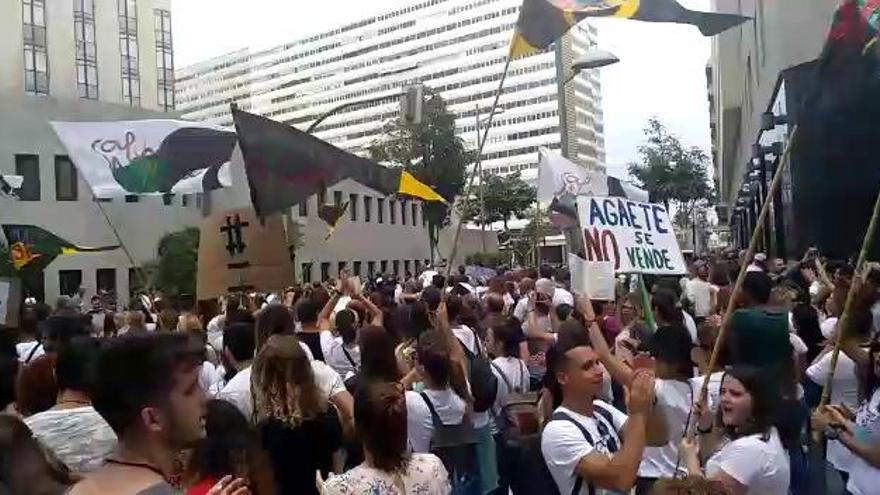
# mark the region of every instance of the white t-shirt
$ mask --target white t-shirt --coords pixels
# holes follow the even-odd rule
[[[696,345],[699,343],[698,340],[697,327],[694,318],[690,314],[683,310],[682,311],[685,326],[691,338],[693,344]]]
[[[746,487],[748,495],[787,494],[790,482],[790,471],[789,458],[781,443],[777,430],[773,427],[766,442],[760,434],[746,436],[727,443],[707,461],[706,468],[707,477],[714,478],[722,471]]]
[[[613,425],[608,425],[606,419],[598,412],[594,412],[593,418],[579,414],[564,407],[558,407],[556,411],[565,413],[585,428],[598,443],[594,446],[583,434],[579,428],[567,421],[559,420],[549,421],[543,430],[541,442],[541,450],[548,468],[561,494],[571,494],[577,478],[575,470],[581,459],[595,451],[606,455],[611,454],[608,448],[609,437],[601,435],[596,421],[601,421],[609,431],[612,426],[617,433],[618,446],[620,445],[619,434],[627,420],[627,416],[610,405],[601,401],[593,402],[611,412]],[[583,480],[580,495],[589,495],[589,480]]]
[[[439,274],[437,271],[431,270],[427,270],[420,275],[419,279],[422,283],[422,287],[425,288],[429,287],[432,283],[433,277]]]
[[[251,366],[238,372],[226,385],[217,396],[218,399],[226,400],[234,405],[249,419],[253,417],[253,400],[251,392]],[[340,375],[322,361],[311,360],[310,362],[316,383],[324,398],[328,400],[339,393],[347,391]]]
[[[509,393],[515,392],[524,393],[529,391],[530,381],[530,375],[526,363],[516,357],[497,357],[492,362],[492,370],[495,375],[498,382],[498,387],[495,402],[493,406],[493,411],[496,415],[499,414],[502,408],[507,405]],[[508,388],[507,383],[514,389],[512,390]]]
[[[876,446],[880,441],[880,402],[880,388],[873,392],[871,399],[860,407],[856,415],[856,438],[861,443]],[[880,479],[880,469],[869,464],[860,457],[854,455],[848,471],[850,476],[846,488],[853,495],[868,495],[877,493],[877,486]]]
[[[675,473],[679,444],[684,434],[689,414],[691,410],[695,395],[693,385],[688,381],[655,379],[655,408],[661,408],[669,435],[667,444],[661,447],[646,447],[643,456],[638,472],[638,476],[651,478],[672,477]]]
[[[28,342],[24,342],[16,344],[16,348],[18,356],[18,359],[21,363],[30,362],[39,357],[45,354],[44,346],[37,341],[32,341]]]
[[[695,278],[687,281],[685,288],[686,297],[690,300],[693,305],[695,315],[698,317],[705,317],[711,314],[712,309],[711,300],[711,284],[708,282],[699,278]]]
[[[459,325],[452,328],[452,332],[461,343],[467,348],[470,353],[475,355],[484,351],[481,344],[478,349],[476,341],[477,337],[474,331],[466,325]],[[487,425],[489,421],[489,415],[487,410],[482,412],[475,412],[472,414],[473,426],[476,428],[481,428]]]
[[[843,404],[852,410],[857,409],[859,404],[858,395],[858,382],[855,363],[844,353],[840,353],[832,381],[832,388],[830,400],[831,404]],[[837,440],[828,440],[826,455],[826,461],[837,469],[847,471],[852,462],[853,454]],[[806,373],[810,380],[823,387],[830,371],[830,365],[832,353],[828,352],[816,362],[807,368]]]
[[[523,295],[517,302],[514,308],[513,312],[513,316],[518,320],[523,323],[525,323],[528,312],[528,303],[529,305],[528,295]]]
[[[223,379],[223,375],[218,368],[208,361],[204,361],[200,369],[199,376],[199,384],[205,392],[210,393],[213,387]]]
[[[833,339],[838,318],[831,316],[833,317],[828,317],[820,323],[820,329],[822,334],[824,338],[829,340]]]
[[[556,287],[552,299],[552,304],[554,308],[563,304],[567,304],[570,306],[574,306],[574,298],[572,294],[567,290],[560,287]]]
[[[56,455],[68,468],[78,473],[87,473],[102,466],[106,458],[112,454],[117,444],[117,437],[109,425],[92,406],[71,409],[57,410],[48,410],[31,416],[24,419],[25,424],[30,428],[37,440]]]
[[[356,373],[361,363],[360,351],[359,346],[355,343],[345,346],[341,336],[335,336],[329,331],[322,331],[320,335],[321,345],[326,364],[327,364],[343,377],[347,377],[351,374]]]
[[[208,324],[206,332],[208,344],[209,344],[217,350],[223,349],[223,334],[225,323],[225,315],[219,314],[211,319]]]
[[[418,392],[408,391],[405,394],[407,409],[408,443],[413,453],[429,453],[433,429],[433,424],[431,414],[427,404]],[[438,415],[444,425],[452,425],[461,423],[467,407],[466,402],[450,388],[443,390],[433,390],[427,389],[423,392],[428,396]]]
[[[804,341],[795,333],[790,332],[789,337],[791,345],[794,351],[798,355],[802,355],[807,354],[808,348]]]

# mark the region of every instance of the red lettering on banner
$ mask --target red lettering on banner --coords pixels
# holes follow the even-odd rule
[[[615,263],[615,269],[619,269],[620,263],[619,248],[613,231],[606,229],[600,230],[596,227],[584,229],[584,236],[586,251],[586,259],[589,261],[612,261],[612,256]]]

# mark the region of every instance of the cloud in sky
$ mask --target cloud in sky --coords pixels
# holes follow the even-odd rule
[[[708,152],[710,148],[708,104],[704,69],[710,53],[710,39],[704,37],[693,27],[609,19],[594,20],[599,28],[599,46],[620,56],[621,63],[601,70],[607,158],[610,175],[625,176],[625,164],[638,159],[637,150],[642,141],[642,129],[649,116],[656,115],[688,145],[699,146]],[[376,14],[391,10],[403,4],[402,0],[337,0],[331,3],[294,0],[172,0],[176,66],[182,67],[198,61],[245,47],[264,48],[304,37]],[[710,9],[709,0],[679,0],[687,7],[704,10]]]

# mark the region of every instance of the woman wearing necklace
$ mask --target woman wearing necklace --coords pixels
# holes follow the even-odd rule
[[[142,334],[114,338],[99,353],[94,367],[96,380],[91,395],[93,406],[118,436],[118,446],[101,467],[90,473],[70,490],[70,495],[175,495],[180,493],[169,481],[176,473],[175,463],[179,452],[190,447],[205,436],[206,395],[197,381],[203,349],[184,334]],[[226,477],[208,492],[212,495],[244,495],[248,493],[243,481]]]

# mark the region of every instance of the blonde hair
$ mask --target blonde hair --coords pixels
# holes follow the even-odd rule
[[[201,321],[197,315],[190,313],[185,313],[180,316],[177,325],[178,331],[183,332],[203,333],[204,331]]]
[[[254,411],[258,418],[270,418],[279,420],[290,426],[295,427],[327,410],[328,405],[326,399],[322,397],[316,384],[310,361],[296,338],[291,335],[271,335],[257,355],[253,363],[252,386],[254,397]]]

